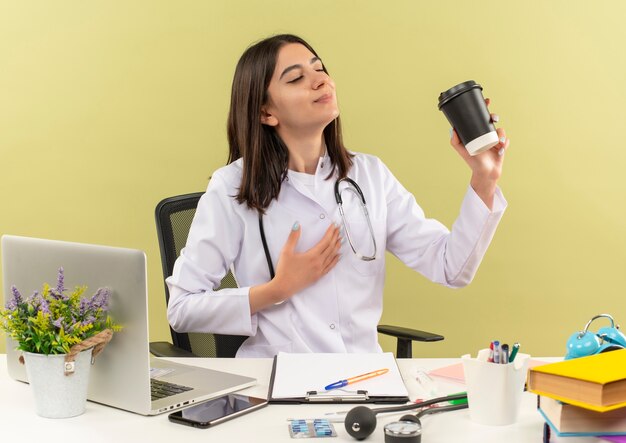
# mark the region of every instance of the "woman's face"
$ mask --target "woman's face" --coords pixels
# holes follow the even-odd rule
[[[261,119],[264,124],[275,126],[279,134],[288,132],[295,136],[299,132],[303,133],[322,130],[339,115],[335,91],[335,85],[327,73],[323,71],[323,65],[320,59],[304,46],[298,43],[291,43],[283,46],[279,51],[274,72],[268,88],[268,102],[263,106]]]

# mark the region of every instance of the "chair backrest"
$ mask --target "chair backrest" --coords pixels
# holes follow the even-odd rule
[[[203,193],[199,192],[166,198],[157,205],[155,214],[164,279],[172,275],[174,264],[181,250],[185,246],[191,224],[195,214],[198,202]],[[191,352],[201,357],[234,357],[239,347],[247,337],[216,334],[194,333],[179,333],[170,328],[172,338],[174,345]],[[230,270],[222,281],[219,289],[237,287],[236,282]],[[165,285],[166,304],[169,302],[169,291],[167,285]]]

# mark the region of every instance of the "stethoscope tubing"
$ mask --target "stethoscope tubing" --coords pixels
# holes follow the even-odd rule
[[[352,179],[347,177],[336,180],[334,187],[335,200],[338,206],[340,215],[342,220],[342,224],[349,244],[353,252],[360,260],[367,261],[371,261],[375,260],[377,253],[377,246],[373,228],[371,223],[371,219],[368,212],[364,195],[359,185]],[[343,208],[343,200],[339,188],[340,182],[345,182],[349,185],[342,190],[354,193],[358,197],[361,207],[366,219],[373,244],[374,250],[373,255],[365,255],[358,252],[354,245],[346,220]]]

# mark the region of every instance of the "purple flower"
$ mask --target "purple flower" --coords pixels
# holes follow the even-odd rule
[[[62,317],[61,317],[51,323],[57,328],[61,329],[63,326],[62,321],[63,323],[64,318]]]
[[[8,300],[6,304],[6,308],[9,310],[13,310],[17,308],[19,304],[23,303],[23,298],[18,290],[15,286],[11,286],[12,296],[12,298]]]
[[[63,294],[65,290],[64,283],[64,271],[63,267],[60,267],[58,271],[58,275],[57,286],[56,290],[59,294]]]
[[[32,295],[30,296],[26,302],[30,305],[34,307],[36,311],[40,309],[41,308],[41,304],[44,299],[44,298],[38,291],[34,291]]]
[[[42,297],[39,305],[39,309],[41,310],[43,314],[50,314],[49,302],[45,299]]]
[[[90,302],[91,309],[96,310],[100,309],[105,312],[108,310],[108,306],[109,292],[108,288],[99,288],[95,294],[91,297]]]
[[[82,298],[79,303],[79,311],[78,313],[79,317],[83,317],[87,312],[91,310],[91,305],[90,301],[86,298]]]
[[[86,326],[92,324],[96,321],[96,319],[93,315],[89,315],[85,320],[81,322],[82,327],[83,326]]]
[[[57,288],[50,288],[49,291],[49,295],[54,299],[58,300],[62,299],[63,295],[62,293],[58,293],[56,289]]]
[[[12,287],[11,285],[11,290],[15,300],[16,300],[17,303],[21,303],[22,299],[22,297],[18,289],[13,285]]]

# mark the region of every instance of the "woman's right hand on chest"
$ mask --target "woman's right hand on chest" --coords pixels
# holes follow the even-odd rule
[[[307,251],[300,253],[295,251],[302,229],[297,221],[293,226],[289,236],[280,254],[274,279],[268,283],[250,288],[250,295],[251,313],[254,313],[266,307],[283,301],[314,283],[329,272],[337,263],[340,257],[341,242],[340,229],[336,225],[331,224],[319,242]]]
[[[291,296],[314,283],[329,272],[337,263],[340,257],[341,242],[339,226],[331,224],[319,242],[306,252],[300,253],[294,251],[301,234],[301,226],[296,222],[280,254],[274,280],[277,285],[284,293],[286,298]]]

